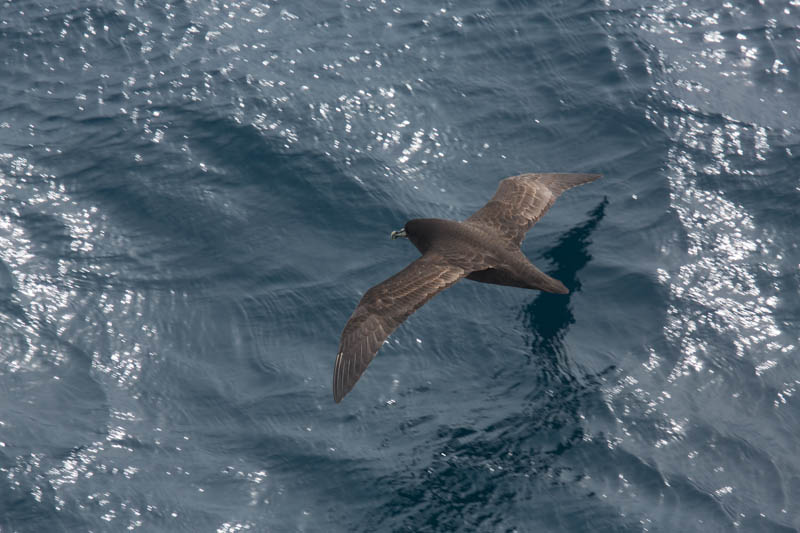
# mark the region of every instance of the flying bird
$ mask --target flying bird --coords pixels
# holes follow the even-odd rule
[[[408,238],[423,255],[393,276],[369,289],[362,298],[346,324],[342,333],[333,375],[333,396],[337,404],[352,389],[389,335],[408,317],[431,298],[464,277],[473,281],[539,290],[559,294],[568,294],[568,290],[561,282],[545,274],[530,262],[520,249],[525,234],[546,212],[564,190],[601,178],[598,174],[537,173],[524,174],[503,179],[492,199],[465,221],[456,221],[441,219],[414,219],[407,222],[402,230],[391,232],[391,239]]]

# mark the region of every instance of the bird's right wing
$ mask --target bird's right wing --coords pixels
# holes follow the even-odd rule
[[[558,196],[567,189],[601,178],[600,174],[574,174],[542,173],[540,174],[526,174],[510,177],[502,180],[494,196],[490,201],[466,220],[466,222],[485,227],[507,239],[517,246],[521,244],[527,231],[536,223],[553,204]]]
[[[461,268],[448,264],[437,254],[426,254],[410,264],[404,269],[366,292],[345,326],[342,334],[334,369],[333,382],[334,399],[338,403],[353,387],[389,335],[410,315],[435,295],[453,284],[468,273]]]

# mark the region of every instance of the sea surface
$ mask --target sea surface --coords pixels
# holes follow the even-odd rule
[[[282,532],[799,531],[800,521],[800,1],[651,1],[620,0],[504,1],[0,0],[0,532]],[[603,179],[566,192],[523,242],[525,255],[572,290],[567,296],[462,281],[424,306],[393,334],[352,392],[338,405],[332,400],[332,372],[341,330],[363,293],[419,256],[412,244],[388,236],[412,217],[466,218],[488,200],[503,177],[536,171],[601,172]]]

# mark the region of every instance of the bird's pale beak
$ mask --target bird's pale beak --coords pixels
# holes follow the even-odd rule
[[[403,237],[403,238],[407,238],[408,237],[407,233],[405,229],[401,229],[401,230],[391,232],[391,239],[395,239]]]

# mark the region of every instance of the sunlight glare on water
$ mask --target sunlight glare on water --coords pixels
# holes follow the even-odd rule
[[[695,531],[793,531],[800,527],[797,388],[800,381],[800,265],[797,162],[800,140],[797,119],[800,11],[797,2],[641,3],[613,0],[589,3],[354,1],[335,3],[239,0],[0,2],[0,106],[0,529],[12,531]],[[537,171],[598,172],[604,179],[565,193],[528,236],[521,249],[539,267],[568,286],[570,295],[554,295],[462,281],[427,303],[393,333],[354,390],[338,405],[331,398],[331,372],[342,327],[365,291],[418,257],[414,247],[387,237],[411,217],[466,218],[488,200],[503,177]]]

